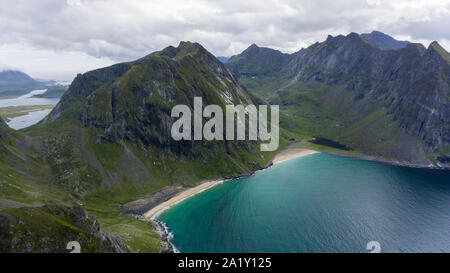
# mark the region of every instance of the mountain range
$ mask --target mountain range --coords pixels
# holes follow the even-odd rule
[[[46,87],[46,83],[39,81],[34,79],[28,75],[20,71],[12,70],[4,70],[0,72],[0,97],[10,97],[19,96],[27,93],[33,90],[44,88]]]
[[[368,155],[419,165],[435,165],[442,166],[448,164],[450,133],[449,85],[450,81],[449,53],[436,42],[431,43],[427,49],[421,44],[408,43],[404,48],[393,50],[384,50],[361,35],[352,33],[346,36],[328,37],[325,42],[319,42],[292,54],[284,54],[276,50],[259,47],[253,44],[239,55],[232,56],[226,64],[240,82],[252,92],[273,104],[280,104],[284,113],[289,113],[297,123],[293,127],[302,128],[303,133],[331,139]]]
[[[148,222],[139,220],[138,211],[128,211],[126,203],[167,188],[175,191],[206,180],[247,175],[267,166],[275,153],[259,152],[259,141],[174,141],[169,134],[175,119],[170,116],[173,105],[184,104],[193,109],[194,96],[202,96],[204,105],[217,104],[223,109],[226,104],[279,104],[281,112],[280,119],[281,149],[292,141],[314,148],[417,166],[450,167],[449,54],[435,41],[427,48],[419,44],[410,43],[399,49],[383,49],[365,36],[352,33],[329,38],[292,54],[252,45],[240,54],[233,56],[224,64],[198,43],[182,42],[176,47],[171,46],[134,61],[121,63],[78,75],[50,114],[38,124],[21,131],[10,130],[0,117],[0,252],[65,252],[67,241],[81,242],[83,252],[157,252],[166,249],[159,236]],[[330,149],[316,141],[323,140],[343,149]]]

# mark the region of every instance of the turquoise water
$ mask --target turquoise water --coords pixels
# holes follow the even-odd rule
[[[382,252],[450,252],[450,171],[417,169],[400,167],[323,154],[315,154],[283,162],[248,178],[230,181],[199,194],[178,204],[159,217],[168,227],[173,236],[172,242],[182,252],[368,252],[365,247],[369,241],[379,241]]]

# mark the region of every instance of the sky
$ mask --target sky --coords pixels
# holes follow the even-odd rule
[[[332,1],[316,0],[219,0],[82,0],[0,0],[0,70],[15,69],[23,71],[38,79],[72,80],[77,74],[119,62],[133,60],[170,45],[177,46],[180,41],[197,41],[216,56],[230,56],[241,52],[253,43],[291,53],[316,42],[325,40],[328,34],[334,35],[347,34],[351,32],[364,33],[379,30],[397,39],[423,43],[427,47],[434,39],[449,51],[450,45],[450,0],[336,0]]]

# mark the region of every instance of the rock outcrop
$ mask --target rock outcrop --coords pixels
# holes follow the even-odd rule
[[[0,117],[0,140],[4,138],[5,138],[10,135],[9,129],[10,131],[9,127],[4,120]]]

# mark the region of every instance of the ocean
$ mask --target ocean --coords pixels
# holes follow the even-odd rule
[[[298,158],[283,162],[250,177],[226,182],[183,201],[160,215],[158,219],[166,224],[173,236],[171,242],[182,252],[365,252],[369,252],[368,243],[374,241],[381,252],[450,252],[450,170],[415,169],[330,155],[321,153]]]

